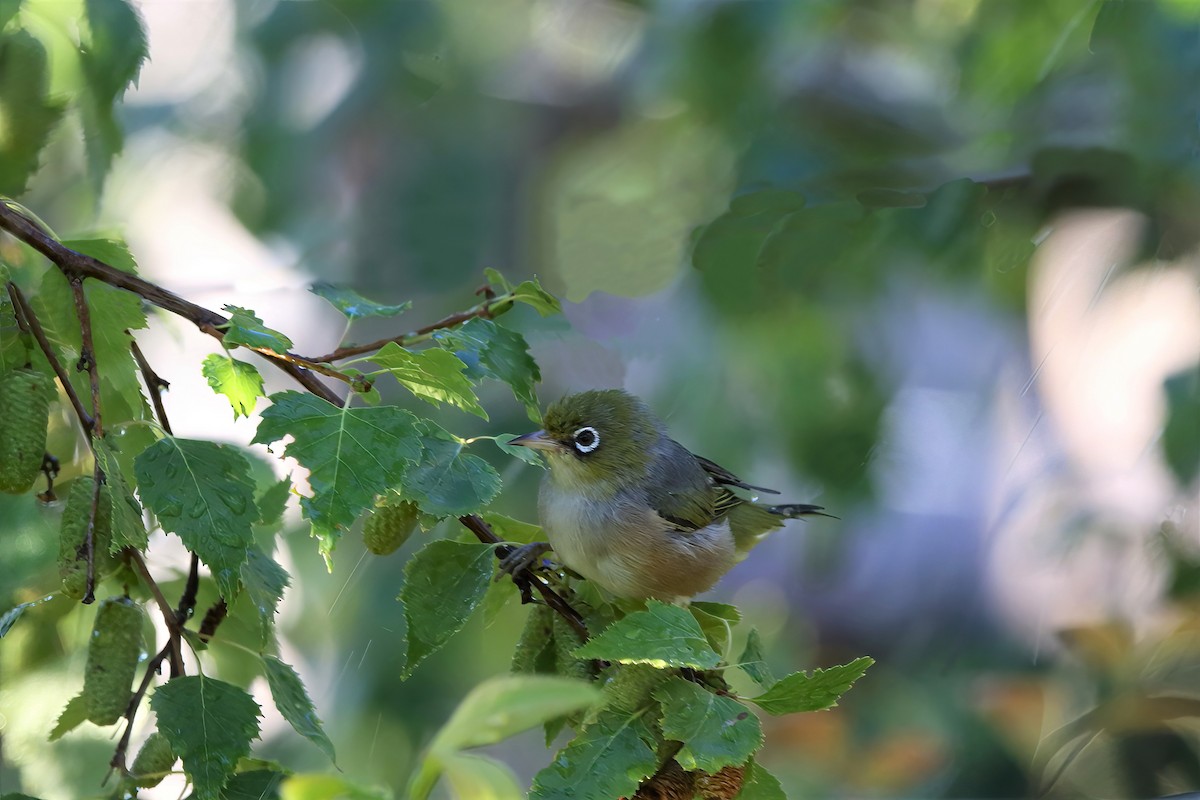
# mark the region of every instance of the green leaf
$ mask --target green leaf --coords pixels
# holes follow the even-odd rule
[[[412,305],[411,301],[393,305],[380,304],[365,298],[351,289],[335,286],[326,282],[318,282],[310,286],[310,292],[327,300],[340,312],[351,320],[377,316],[391,317],[396,316],[410,309]]]
[[[703,687],[679,677],[673,677],[652,694],[663,705],[662,728],[664,737],[684,743],[675,758],[685,770],[701,770],[712,773],[726,766],[743,764],[764,742],[759,720],[746,706],[731,698],[718,695]]]
[[[651,599],[646,610],[632,613],[615,622],[575,651],[576,657],[631,663],[644,663],[661,668],[669,666],[708,669],[716,666],[721,659],[708,643],[699,625],[688,610]]]
[[[728,653],[732,640],[732,626],[738,623],[741,618],[740,612],[734,606],[722,603],[699,601],[693,601],[688,607],[700,626],[711,646],[724,658]]]
[[[487,511],[480,514],[484,520],[501,539],[507,542],[528,543],[535,541],[545,541],[545,534],[540,526],[524,522],[495,512]]]
[[[745,770],[741,792],[737,796],[737,800],[787,800],[787,796],[777,778],[755,761],[751,760]]]
[[[137,12],[124,0],[87,0],[86,7],[90,35],[80,51],[83,72],[89,91],[82,93],[80,100],[89,167],[95,186],[100,187],[114,155],[121,151],[123,144],[122,130],[114,115],[114,104],[123,96],[127,86],[136,80],[142,63],[149,53],[146,35]]]
[[[281,786],[288,777],[287,773],[269,769],[254,769],[236,773],[229,780],[221,792],[221,800],[279,800]],[[191,794],[188,800],[196,796]]]
[[[196,800],[219,800],[221,792],[238,760],[249,753],[251,741],[259,736],[260,707],[247,693],[232,684],[200,675],[173,678],[157,688],[149,703],[157,716],[158,728],[169,740],[173,751],[182,758],[185,771],[193,783]]]
[[[254,540],[252,527],[259,517],[254,501],[254,485],[249,476],[250,466],[244,455],[234,447],[204,441],[167,436],[142,452],[134,462],[140,494],[147,505],[157,516],[164,530],[177,534],[187,547],[201,558],[211,571],[223,597],[230,601],[237,596],[240,569]]]
[[[109,496],[111,504],[112,536],[110,551],[114,553],[127,546],[143,551],[148,545],[148,537],[143,520],[143,512],[130,487],[121,468],[117,453],[110,447],[107,436],[101,439],[93,439],[93,450],[97,461],[110,489]]]
[[[642,779],[654,773],[658,765],[657,756],[649,744],[654,739],[641,716],[627,716],[607,711],[600,714],[595,722],[574,738],[557,756],[551,765],[543,769],[535,776],[530,794],[531,800],[560,800],[567,797],[576,800],[610,800],[633,795]]]
[[[464,444],[431,422],[423,421],[419,424],[424,433],[421,438],[422,454],[418,463],[408,468],[403,479],[402,494],[416,503],[426,512],[438,516],[460,516],[478,511],[495,497],[501,487],[501,479],[492,466],[480,458],[464,452]]]
[[[33,601],[22,603],[6,611],[0,618],[0,638],[3,638],[11,629],[28,608],[38,604],[40,601]]]
[[[407,658],[401,673],[401,678],[407,678],[424,658],[442,647],[449,638],[460,630],[484,597],[493,573],[494,558],[492,545],[439,540],[427,544],[410,559],[404,568],[405,582],[398,599],[403,603],[407,625]]]
[[[88,708],[86,698],[82,692],[71,699],[58,718],[54,727],[49,735],[48,740],[52,742],[56,741],[88,719]]]
[[[528,351],[528,345],[523,336],[490,320],[475,318],[460,327],[435,332],[434,338],[441,346],[454,350],[457,357],[470,366],[472,373],[500,380],[510,385],[515,397],[525,406],[528,416],[535,421],[540,420],[535,384],[541,380],[540,370]]]
[[[536,277],[530,280],[523,281],[512,290],[514,301],[524,303],[532,307],[543,317],[561,313],[561,307],[558,299],[543,289]]]
[[[21,367],[29,361],[29,348],[26,343],[31,337],[21,332],[17,324],[13,305],[5,286],[11,278],[6,267],[0,262],[0,375]]]
[[[256,504],[259,509],[259,524],[269,527],[277,525],[281,520],[286,508],[287,503],[291,495],[292,483],[290,475],[264,489],[258,496]]]
[[[550,719],[590,706],[599,701],[601,693],[586,681],[554,676],[514,676],[492,678],[475,687],[461,703],[447,722],[434,738],[430,746],[431,751],[439,753],[493,744]]]
[[[768,689],[777,682],[765,660],[761,638],[757,628],[750,628],[745,647],[739,659],[738,666],[753,680],[764,689]]]
[[[383,790],[358,786],[339,776],[318,774],[302,774],[289,777],[282,785],[281,800],[391,800],[392,795]]]
[[[52,101],[49,96],[50,71],[46,52],[42,44],[27,32],[19,29],[0,34],[0,129],[5,133],[0,139],[0,195],[15,197],[23,194],[30,178],[39,168],[39,155],[64,110],[62,101]]]
[[[223,343],[226,348],[242,345],[252,349],[264,349],[283,354],[289,351],[293,345],[290,339],[282,333],[264,326],[262,320],[251,310],[231,305],[226,305],[222,308],[230,315],[230,321],[221,328],[225,331]]]
[[[1168,377],[1164,385],[1167,401],[1167,418],[1162,437],[1163,452],[1167,462],[1182,487],[1190,486],[1200,473],[1200,364],[1193,368]]]
[[[339,408],[309,394],[290,391],[271,395],[272,406],[265,409],[253,442],[271,444],[289,435],[293,438],[284,451],[310,471],[309,482],[313,495],[300,500],[305,515],[313,524],[314,532],[321,540],[321,550],[328,558],[342,529],[349,527],[362,510],[373,504],[375,496],[400,483],[407,463],[418,459],[422,451],[414,416],[406,410],[384,405],[368,408]]]
[[[227,354],[213,353],[206,357],[202,366],[202,373],[214,391],[225,396],[231,404],[235,420],[240,416],[249,417],[254,409],[257,398],[264,397],[263,380],[257,368],[250,364],[234,359]]]
[[[290,583],[290,577],[283,567],[266,555],[256,546],[250,546],[246,551],[246,560],[241,566],[240,577],[245,596],[245,602],[251,603],[258,619],[259,625],[258,634],[264,643],[270,640],[277,608],[285,589]]]
[[[406,350],[394,342],[389,342],[369,359],[379,365],[416,396],[434,405],[446,403],[486,419],[488,415],[479,404],[470,380],[463,373],[467,366],[458,357],[444,350],[432,349],[416,352]]]
[[[510,440],[517,438],[519,434],[500,434],[491,439],[500,450],[525,462],[542,468],[546,468],[544,461],[535,450],[527,447],[509,445]]]
[[[456,797],[474,800],[523,800],[525,794],[519,787],[511,770],[503,764],[489,757],[473,754],[453,753],[442,758],[442,767]]]
[[[814,670],[811,675],[800,672],[794,673],[780,680],[762,695],[747,699],[774,716],[789,713],[824,710],[836,706],[838,700],[865,672],[875,661],[869,657],[861,657],[849,663],[825,669]]]
[[[266,668],[266,675],[273,699],[280,713],[299,734],[314,743],[331,761],[336,762],[333,744],[325,733],[311,701],[298,675],[291,666],[272,656],[263,656],[263,662]]]

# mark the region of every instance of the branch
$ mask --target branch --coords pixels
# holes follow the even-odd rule
[[[538,591],[547,605],[560,615],[579,635],[584,643],[590,638],[585,622],[580,614],[542,578],[531,570],[524,573],[525,577],[513,576],[514,582],[524,590],[530,585]],[[503,541],[481,517],[472,514],[459,517],[459,521],[473,533],[482,543],[497,544]]]
[[[73,295],[81,332],[81,352],[77,369],[87,369],[91,391],[93,425],[90,434],[99,437],[103,437],[99,376],[95,356],[94,342],[89,308],[80,277],[70,277],[69,281]]]
[[[171,663],[171,678],[177,677],[183,674],[182,653],[180,643],[180,636],[182,627],[178,622],[174,611],[151,575],[143,557],[135,548],[126,548],[132,563],[139,575],[150,590],[163,616],[169,632],[168,647],[170,651]]]
[[[127,721],[125,729],[110,761],[110,767],[116,769],[123,775],[127,775],[128,771],[125,758],[132,732],[134,719],[137,710],[162,662],[172,651],[169,642],[148,662],[144,676],[137,689],[131,697],[124,715]]]
[[[190,321],[200,330],[220,340],[225,336],[220,327],[228,324],[229,319],[220,314],[190,302],[157,285],[64,246],[38,224],[0,199],[0,227],[39,252],[52,262],[69,278],[94,278],[109,285],[129,291],[158,307]],[[291,354],[278,354],[268,350],[262,353],[271,363],[286,373],[314,395],[340,406],[344,401],[330,390],[306,369],[287,360],[300,358]]]
[[[411,332],[378,340],[367,344],[346,346],[324,355],[310,359],[311,362],[331,362],[353,356],[375,351],[389,343],[407,346],[429,339],[432,333],[438,330],[453,327],[477,317],[490,319],[500,312],[502,307],[509,306],[514,302],[511,294],[502,295],[497,297],[491,296],[490,287],[483,287],[482,291],[487,294],[486,299],[481,303],[469,309],[451,314],[435,322]]]
[[[77,415],[86,435],[90,435],[94,422],[92,418],[83,407],[66,371],[57,358],[49,342],[41,325],[20,288],[11,280],[7,285],[9,294],[13,301],[18,321],[32,334],[64,389]]]
[[[156,416],[160,425],[168,435],[173,435],[166,413],[162,398],[162,391],[169,388],[169,382],[163,379],[152,369],[141,350],[136,341],[131,339],[130,348],[142,374],[148,393],[153,404]]]

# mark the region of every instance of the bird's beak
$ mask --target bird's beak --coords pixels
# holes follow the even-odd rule
[[[510,445],[527,447],[533,449],[549,451],[557,451],[563,449],[562,444],[547,435],[543,429],[508,440]]]

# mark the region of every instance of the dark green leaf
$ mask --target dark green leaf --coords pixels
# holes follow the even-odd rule
[[[264,326],[262,320],[251,310],[227,304],[224,309],[230,316],[230,321],[222,327],[226,331],[222,342],[228,349],[241,344],[251,349],[260,348],[279,353],[285,353],[291,349],[292,343],[288,337],[279,332]]]
[[[649,744],[653,739],[642,716],[631,717],[607,711],[598,716],[595,722],[574,738],[557,756],[551,765],[543,769],[535,776],[530,793],[531,800],[560,800],[565,797],[580,800],[610,800],[633,795],[642,779],[654,773],[658,763],[657,756]]]
[[[0,139],[0,195],[16,197],[23,193],[30,178],[39,168],[39,155],[64,110],[62,101],[52,101],[49,96],[50,72],[46,53],[41,43],[26,31],[18,29],[0,33],[0,129],[5,133]]]
[[[763,737],[759,720],[747,707],[731,698],[718,695],[703,687],[679,677],[673,677],[652,694],[663,705],[662,728],[664,737],[684,743],[675,758],[685,770],[700,770],[711,773],[730,765],[741,765],[762,745]]]
[[[351,289],[335,286],[326,282],[318,282],[309,287],[312,293],[325,299],[349,319],[357,319],[375,316],[393,317],[410,309],[412,305],[411,300],[395,305],[380,304],[365,298]]]
[[[373,504],[375,497],[401,482],[407,462],[416,461],[421,455],[421,442],[412,413],[393,406],[380,406],[369,408],[339,408],[311,395],[297,392],[283,392],[271,396],[272,405],[265,409],[253,442],[270,444],[290,435],[294,439],[284,450],[310,471],[309,484],[314,494],[301,500],[304,515],[313,523],[314,534],[321,538],[321,550],[328,558],[342,529],[349,527],[362,510]]]
[[[499,476],[491,465],[478,457],[465,453],[463,443],[435,425],[426,421],[420,424],[424,434],[421,439],[422,451],[420,461],[405,472],[402,490],[405,497],[417,503],[424,511],[437,516],[458,516],[478,511],[495,497],[502,485]]]
[[[312,742],[332,761],[336,761],[333,745],[324,731],[312,703],[299,677],[291,666],[272,656],[264,656],[263,661],[266,668],[266,676],[276,706],[282,715],[298,733]]]
[[[443,646],[452,635],[460,630],[483,599],[493,574],[494,558],[492,545],[439,540],[428,544],[416,553],[404,567],[405,582],[398,598],[404,605],[407,628],[407,658],[400,675],[406,679],[423,659]]]
[[[493,440],[497,447],[504,452],[530,464],[544,468],[546,467],[545,463],[535,450],[527,447],[517,446],[513,446],[508,443],[519,435],[515,434],[500,434],[493,438]]]
[[[260,707],[246,692],[226,682],[197,675],[173,678],[156,689],[150,701],[151,707],[157,716],[158,728],[169,740],[173,751],[182,758],[185,771],[193,784],[197,800],[219,800],[222,790],[239,759],[249,753],[251,741],[259,736]]]
[[[112,539],[110,550],[114,553],[127,546],[143,551],[148,543],[148,537],[143,520],[142,510],[131,489],[121,468],[117,453],[111,447],[108,442],[109,437],[93,440],[93,448],[95,456],[110,489],[109,495],[112,512]]]
[[[708,669],[716,666],[721,659],[708,643],[702,630],[690,612],[677,606],[650,600],[646,611],[634,612],[613,623],[577,650],[576,657],[631,663],[646,663],[658,667],[689,667],[699,669]]]
[[[787,796],[776,778],[755,761],[751,760],[747,766],[744,775],[742,789],[736,800],[787,800]]]
[[[526,408],[528,416],[535,421],[540,420],[535,384],[541,380],[540,370],[528,351],[528,345],[523,336],[490,320],[475,318],[458,328],[439,331],[433,336],[441,346],[451,349],[479,375],[501,380],[510,386],[514,395]]]
[[[268,486],[260,493],[256,503],[259,509],[259,524],[269,527],[277,525],[282,519],[288,500],[291,496],[292,482],[290,476]]]
[[[1190,486],[1200,473],[1200,364],[1194,368],[1174,375],[1167,379],[1164,385],[1167,398],[1167,418],[1162,436],[1164,456],[1182,487]]]
[[[121,128],[114,115],[114,105],[123,95],[128,85],[136,80],[142,63],[148,55],[147,39],[138,14],[125,0],[87,0],[86,7],[90,36],[80,51],[83,71],[89,90],[81,96],[82,116],[90,171],[97,187],[101,184],[114,156],[122,150],[123,138]]]
[[[264,643],[269,641],[278,604],[286,587],[290,584],[290,577],[283,567],[256,547],[251,545],[246,552],[246,560],[241,566],[240,577],[245,596],[243,602],[251,602],[259,623],[259,637]]]
[[[140,494],[147,505],[157,516],[164,530],[177,534],[188,548],[199,556],[210,569],[224,598],[230,600],[237,596],[240,569],[247,557],[247,548],[254,543],[252,527],[259,517],[254,501],[254,485],[249,476],[250,465],[243,454],[235,448],[206,441],[166,436],[140,454],[135,462]]]
[[[58,718],[54,727],[49,735],[49,741],[56,741],[88,719],[88,706],[85,696],[81,693],[70,700]]]
[[[689,604],[688,608],[699,625],[711,647],[724,658],[727,654],[732,642],[732,626],[740,620],[740,615],[736,608],[727,604],[695,601]]]
[[[748,635],[746,645],[737,665],[753,680],[764,689],[768,689],[777,682],[765,660],[761,638],[757,628],[751,628]]]
[[[515,301],[524,303],[532,307],[543,317],[561,313],[561,307],[557,298],[544,290],[536,277],[532,279],[524,281],[511,290]]]
[[[418,397],[434,405],[446,403],[487,419],[487,414],[479,404],[470,380],[462,373],[466,366],[458,357],[444,350],[432,349],[415,352],[404,349],[394,342],[389,342],[370,359],[381,366],[401,384]]]
[[[206,378],[210,387],[216,392],[225,396],[231,404],[235,420],[240,416],[249,417],[254,409],[257,398],[265,396],[263,392],[263,380],[257,368],[250,364],[234,359],[227,354],[213,353],[206,357],[202,366],[202,373]]]
[[[237,773],[232,776],[221,792],[221,800],[279,800],[281,786],[288,777],[286,773],[268,769],[257,769]],[[189,796],[188,800],[199,796],[194,794]]]
[[[861,657],[849,663],[825,669],[814,670],[811,675],[800,672],[794,673],[780,680],[761,696],[747,699],[774,716],[789,713],[824,710],[836,706],[838,701],[875,661],[869,657]]]
[[[22,0],[0,0],[0,30],[2,30],[7,23],[17,13],[21,6]]]

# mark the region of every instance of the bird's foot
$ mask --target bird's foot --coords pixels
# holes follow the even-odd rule
[[[502,554],[498,552],[500,556],[498,580],[505,575],[511,575],[515,581],[520,576],[533,568],[544,554],[552,549],[548,542],[533,542],[517,547],[509,547],[507,552]]]

